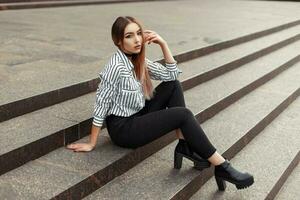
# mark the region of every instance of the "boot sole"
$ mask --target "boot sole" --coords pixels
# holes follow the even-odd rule
[[[237,189],[243,189],[247,188],[253,184],[254,183],[254,179],[255,178],[251,177],[250,178],[243,181],[242,183],[233,181],[225,178],[220,178],[223,179],[225,181],[226,181],[235,185]]]

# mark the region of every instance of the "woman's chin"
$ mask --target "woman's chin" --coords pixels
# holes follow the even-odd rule
[[[142,51],[141,50],[137,50],[132,53],[134,54],[138,54]]]
[[[141,49],[134,49],[130,51],[127,51],[129,55],[130,54],[139,54],[141,51]]]

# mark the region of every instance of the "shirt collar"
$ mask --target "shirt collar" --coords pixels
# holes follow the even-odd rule
[[[124,52],[119,49],[118,48],[117,53],[127,69],[131,71],[134,69],[134,66],[130,60],[124,53]]]

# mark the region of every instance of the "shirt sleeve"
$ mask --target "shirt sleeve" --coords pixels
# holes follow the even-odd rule
[[[149,73],[151,79],[155,80],[168,81],[176,80],[180,73],[182,73],[182,70],[177,67],[177,62],[173,63],[165,63],[165,66],[157,62],[154,62],[146,58],[146,62]]]
[[[112,102],[112,100],[117,93],[117,89],[120,75],[120,72],[116,66],[109,66],[111,67],[107,67],[99,74],[101,82],[99,83],[96,94],[96,100],[94,106],[93,121],[93,125],[100,127],[102,127],[104,121],[106,117],[108,111],[111,106]]]

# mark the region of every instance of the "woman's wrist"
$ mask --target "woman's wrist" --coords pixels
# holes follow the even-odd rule
[[[164,40],[163,40],[158,44],[162,47],[160,48],[167,47],[168,46],[167,42]]]
[[[95,143],[89,142],[89,143],[93,148],[97,145]]]
[[[101,127],[100,127],[93,125],[92,125],[90,137],[89,144],[90,144],[94,147],[96,146],[98,137],[101,130]]]
[[[162,42],[160,45],[164,56],[165,62],[166,63],[174,63],[176,62],[175,59],[174,59],[172,54],[170,50],[166,41]]]

